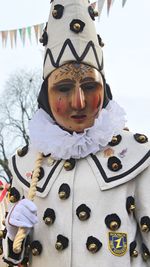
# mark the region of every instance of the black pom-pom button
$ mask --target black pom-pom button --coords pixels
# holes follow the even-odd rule
[[[134,241],[130,243],[130,249],[129,247],[130,255],[130,256],[134,258],[138,256],[138,251],[136,249],[137,244],[136,241]]]
[[[20,194],[18,190],[14,187],[10,188],[10,191],[9,200],[11,203],[15,203],[20,200]]]
[[[3,250],[2,239],[0,239],[0,255],[4,254],[3,253]]]
[[[70,170],[74,169],[76,161],[74,161],[76,160],[72,158],[70,159],[65,161],[64,165],[63,165],[66,171],[70,171]]]
[[[60,186],[60,187],[58,192],[59,196],[60,199],[64,200],[69,198],[70,194],[70,188],[68,184],[64,183]]]
[[[141,231],[146,233],[150,231],[150,218],[147,216],[143,216],[141,219],[140,223]]]
[[[115,172],[120,170],[122,167],[122,165],[120,159],[116,158],[118,157],[113,156],[109,158],[107,164],[107,165],[110,170]]]
[[[127,211],[129,214],[133,212],[134,212],[136,206],[135,205],[135,199],[131,196],[129,196],[126,201],[126,207]]]
[[[55,248],[59,251],[61,251],[67,248],[69,243],[69,242],[68,238],[62,235],[58,235],[57,238],[56,245],[55,243]]]
[[[105,223],[108,228],[113,231],[114,231],[118,230],[121,224],[121,221],[118,215],[116,214],[109,214],[111,215],[107,215],[105,219]]]
[[[81,221],[83,221],[87,220],[90,216],[91,211],[89,207],[84,204],[82,204],[77,208],[76,213],[76,214]]]
[[[49,208],[48,207],[44,213],[43,219],[46,225],[52,225],[54,223],[56,216],[55,215],[55,211],[53,209]]]
[[[99,251],[102,246],[102,243],[96,238],[92,236],[89,236],[86,243],[86,246],[88,250],[89,251],[94,254],[95,253]]]
[[[149,250],[143,242],[142,244],[142,257],[144,261],[146,261],[150,258],[150,254]]]
[[[115,135],[117,136],[113,136],[111,142],[107,143],[111,146],[115,146],[117,145],[121,142],[122,138],[121,135]]]
[[[27,145],[22,148],[17,150],[17,154],[20,158],[21,157],[25,156],[28,152],[28,146]]]
[[[148,139],[146,135],[142,134],[140,134],[136,133],[134,136],[135,140],[139,143],[144,143],[148,142]]]
[[[4,230],[0,230],[0,239],[5,239],[7,233],[7,229],[5,228]]]
[[[41,254],[42,252],[42,246],[40,242],[36,240],[32,242],[30,246],[32,253],[33,256],[37,256]]]

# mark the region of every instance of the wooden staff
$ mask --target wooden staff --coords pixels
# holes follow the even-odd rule
[[[40,169],[43,157],[43,154],[39,152],[37,156],[37,158],[35,162],[35,167],[33,172],[32,179],[29,190],[27,198],[32,201],[34,200],[36,193],[37,185],[39,178],[40,173]],[[17,254],[21,253],[22,243],[26,236],[26,232],[25,228],[21,227],[19,227],[19,228],[13,243],[13,252]]]

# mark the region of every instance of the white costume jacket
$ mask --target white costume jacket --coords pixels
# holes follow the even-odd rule
[[[70,164],[66,166],[65,160],[53,161],[49,155],[44,157],[42,162],[40,179],[38,183],[36,196],[34,201],[38,208],[38,216],[39,222],[34,228],[31,234],[31,248],[33,248],[33,241],[37,241],[40,251],[40,255],[30,257],[30,267],[86,267],[118,267],[122,266],[131,267],[139,267],[150,266],[150,201],[150,147],[146,137],[136,134],[136,135],[124,130],[121,135],[116,136],[113,140],[103,151],[90,155],[83,159],[71,159]],[[13,174],[13,186],[20,192],[20,198],[27,196],[35,160],[37,153],[30,148],[26,148],[26,152],[21,156],[15,155],[12,159],[11,165]],[[5,256],[7,260],[16,264],[23,259],[23,255],[20,256],[21,260],[12,255],[9,248]],[[46,209],[51,218],[53,223],[49,225],[45,223],[45,217],[47,221]]]

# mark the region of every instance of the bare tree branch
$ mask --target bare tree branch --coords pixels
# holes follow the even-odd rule
[[[19,72],[12,74],[6,83],[4,92],[0,99],[0,105],[1,109],[0,116],[0,167],[1,165],[0,173],[0,177],[5,178],[7,181],[12,175],[8,165],[8,159],[14,152],[19,146],[27,145],[29,144],[28,125],[29,120],[31,119],[33,114],[37,108],[37,99],[38,93],[40,89],[42,80],[41,79],[41,71],[25,71],[21,70]]]

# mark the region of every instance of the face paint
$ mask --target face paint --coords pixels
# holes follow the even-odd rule
[[[58,100],[56,103],[56,107],[57,113],[60,113],[62,108],[61,106],[62,106],[61,100],[60,96]]]
[[[94,96],[93,101],[93,110],[98,109],[99,109],[101,102],[100,96],[99,95],[95,95],[97,96]]]
[[[53,115],[57,123],[66,130],[78,132],[83,132],[87,128],[91,127],[94,123],[95,119],[102,107],[103,101],[103,96],[104,92],[102,78],[100,73],[95,69],[87,65],[81,64],[69,63],[57,69],[52,73],[48,79],[48,98],[50,107]]]

